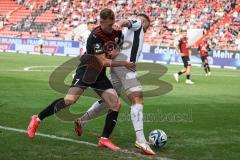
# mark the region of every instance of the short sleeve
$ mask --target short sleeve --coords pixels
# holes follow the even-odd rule
[[[103,54],[104,52],[104,48],[103,44],[100,39],[100,38],[95,35],[90,35],[87,41],[87,53],[90,54]]]
[[[138,19],[133,19],[129,20],[129,21],[131,25],[132,26],[128,29],[131,29],[135,31],[141,28],[142,26],[142,20]]]

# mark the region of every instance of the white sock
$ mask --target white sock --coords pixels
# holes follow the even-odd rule
[[[134,128],[134,129],[136,133],[136,138],[139,143],[146,143],[146,141],[143,130],[143,105],[141,104],[136,104],[131,106],[131,118]]]
[[[107,111],[108,108],[105,102],[100,101],[96,101],[87,111],[80,119],[81,119],[81,124],[83,125],[88,121],[97,117],[101,115],[100,113],[107,113],[108,109]],[[103,112],[104,111],[106,112]]]

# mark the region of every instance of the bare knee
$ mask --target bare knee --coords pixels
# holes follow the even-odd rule
[[[71,105],[75,103],[76,103],[76,102],[78,99],[78,97],[66,97],[65,96],[64,101],[66,105]]]
[[[128,96],[131,102],[131,105],[140,104],[144,104],[144,102],[143,97],[141,92],[137,92],[133,93],[128,95]]]
[[[111,100],[106,101],[108,106],[110,107],[108,108],[114,111],[119,111],[121,107],[121,103],[119,99],[116,97],[116,99],[114,98],[109,99]]]
[[[109,90],[105,90],[102,94],[101,96],[103,100],[107,103],[110,109],[114,111],[119,111],[121,106],[121,104],[117,94],[115,90],[113,89],[107,89]]]
[[[187,71],[187,67],[186,67],[180,71],[183,72],[183,73]]]
[[[138,97],[136,98],[131,99],[131,103],[132,105],[139,104],[143,104],[144,102],[144,100],[142,98]]]
[[[121,103],[120,100],[113,100],[115,101],[111,101],[109,105],[110,109],[114,111],[119,111],[121,107]]]

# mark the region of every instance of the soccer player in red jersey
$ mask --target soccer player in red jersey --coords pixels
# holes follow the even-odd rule
[[[203,42],[198,46],[198,50],[202,61],[202,65],[203,64],[206,75],[206,76],[210,76],[211,75],[210,68],[208,63],[208,59],[207,56],[208,58],[208,53],[210,49],[209,45],[207,41],[207,38],[205,38]]]
[[[174,77],[177,82],[179,81],[179,76],[183,74],[184,73],[186,73],[186,79],[185,83],[188,84],[194,84],[194,82],[192,82],[190,78],[192,66],[191,65],[190,58],[189,58],[191,54],[191,50],[189,48],[188,44],[187,31],[185,30],[182,31],[182,36],[178,42],[179,43],[175,46],[178,53],[180,53],[182,60],[184,64],[184,68],[180,71],[179,72],[174,74]]]
[[[96,27],[91,33],[87,41],[87,45],[85,54],[81,58],[81,62],[77,68],[76,73],[73,79],[72,84],[69,89],[68,92],[64,98],[60,98],[55,100],[51,103],[37,115],[33,115],[31,119],[27,130],[27,134],[29,138],[34,138],[37,129],[44,119],[58,112],[62,109],[75,103],[80,97],[83,94],[84,90],[90,87],[107,103],[108,107],[108,113],[106,117],[105,124],[102,134],[98,144],[99,147],[105,147],[115,151],[120,150],[120,149],[117,145],[113,144],[109,138],[117,122],[118,113],[120,108],[120,101],[117,94],[106,74],[106,67],[113,67],[122,66],[127,68],[130,70],[135,71],[135,65],[133,62],[121,61],[114,61],[107,58],[110,55],[118,50],[115,46],[109,47],[109,44],[113,44],[120,45],[123,37],[122,32],[112,29],[112,27],[115,22],[115,16],[113,11],[109,9],[103,9],[100,13],[100,26]]]

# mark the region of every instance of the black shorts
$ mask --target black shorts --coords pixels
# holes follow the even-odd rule
[[[208,56],[201,56],[202,63],[203,62],[205,62],[206,61]]]
[[[185,68],[190,65],[191,65],[189,56],[183,56],[181,57]]]
[[[86,67],[83,67],[79,66],[76,71],[76,73],[72,81],[72,83],[71,87],[79,87],[83,89],[90,87],[99,93],[100,92],[105,91],[105,90],[113,88],[112,84],[106,75],[106,74],[105,70],[99,72],[99,70],[91,70],[86,71]]]

